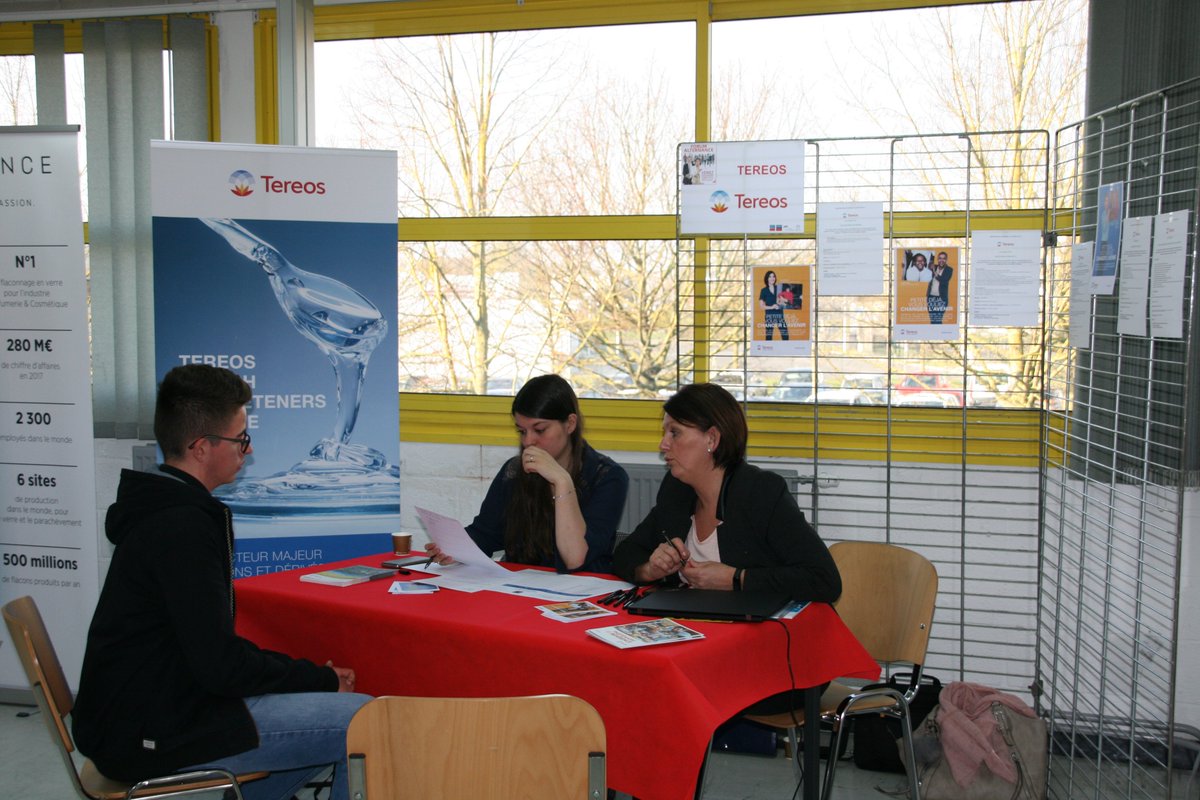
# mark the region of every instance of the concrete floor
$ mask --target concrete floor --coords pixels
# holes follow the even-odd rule
[[[33,707],[0,704],[0,768],[8,796],[25,800],[67,800],[75,796],[70,780],[52,743],[41,714]],[[713,753],[704,800],[788,800],[799,796],[791,765],[781,750],[775,757],[741,754]],[[903,776],[857,770],[850,761],[845,761],[838,767],[836,796],[842,800],[878,800],[881,796],[876,787],[892,790],[903,788]]]

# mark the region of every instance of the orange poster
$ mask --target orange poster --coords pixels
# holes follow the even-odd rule
[[[753,283],[751,296],[753,321],[751,355],[811,355],[811,331],[810,324],[812,299],[809,266],[753,267]]]
[[[933,247],[921,246],[913,248],[897,248],[895,252],[895,267],[896,305],[895,336],[896,340],[953,339],[958,337],[958,322],[959,296],[958,287],[960,250],[955,247]]]

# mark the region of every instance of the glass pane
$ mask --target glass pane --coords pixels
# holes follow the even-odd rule
[[[1021,2],[729,22],[713,25],[714,139],[777,139],[1010,130],[1020,128],[1053,129],[1082,116],[1087,16],[1087,0],[1030,0]]]
[[[692,24],[666,24],[334,42],[316,44],[317,141],[319,145],[394,149],[399,152],[399,216],[450,217],[671,213],[675,210],[674,154],[677,143],[690,137],[694,93]]]
[[[401,390],[506,394],[535,374],[557,372],[569,379],[582,397],[651,397],[675,387],[675,266],[673,242],[601,241],[414,243],[399,246],[399,349]]]

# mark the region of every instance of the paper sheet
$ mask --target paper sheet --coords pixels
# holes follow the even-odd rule
[[[416,507],[416,512],[431,540],[445,553],[464,566],[475,567],[482,571],[507,574],[507,570],[492,560],[488,554],[483,553],[470,537],[461,523],[454,519],[420,507]]]

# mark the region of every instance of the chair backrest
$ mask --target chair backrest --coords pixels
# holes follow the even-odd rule
[[[76,791],[82,796],[88,796],[81,783],[78,771],[70,755],[76,749],[64,717],[72,711],[74,699],[41,615],[32,597],[24,596],[13,600],[3,606],[2,613],[14,647],[17,652],[52,738],[71,775]]]
[[[843,621],[873,658],[882,662],[904,662],[924,664],[937,594],[938,578],[936,570],[930,561],[916,552],[895,545],[870,542],[838,542],[828,548],[841,574],[843,592],[835,606]]]
[[[403,798],[466,797],[494,800],[517,798],[556,800],[604,796],[606,739],[603,721],[594,708],[582,699],[564,695],[505,698],[458,698],[380,697],[368,702],[353,717],[346,736],[352,797],[364,786],[366,800],[399,800]]]

